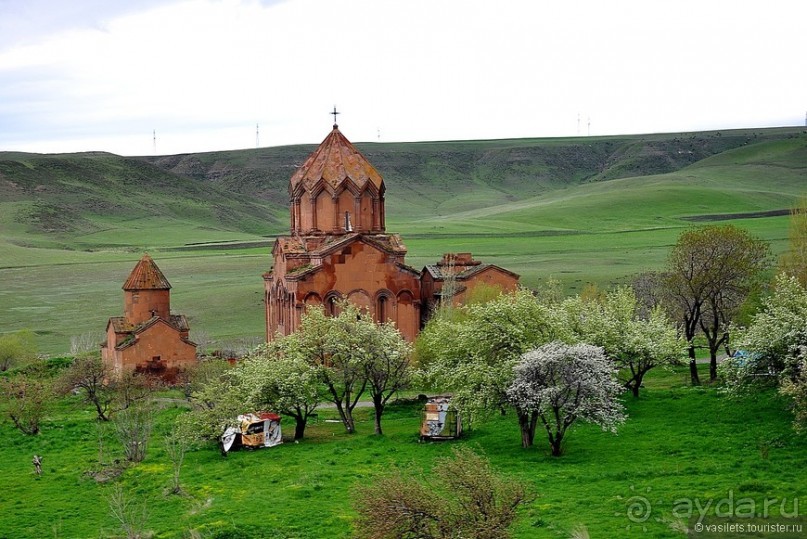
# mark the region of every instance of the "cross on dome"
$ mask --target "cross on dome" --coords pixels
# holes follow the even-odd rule
[[[337,111],[336,107],[334,104],[333,112],[328,113],[334,116],[334,122],[333,126],[334,128],[338,128],[338,125],[336,120],[336,116],[342,113],[338,112]]]

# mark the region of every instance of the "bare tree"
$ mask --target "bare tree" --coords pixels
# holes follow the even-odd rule
[[[197,357],[205,357],[213,341],[208,332],[202,329],[198,329],[194,328],[191,332],[190,337],[191,341],[197,345]]]
[[[110,420],[111,406],[116,397],[114,386],[110,379],[112,372],[96,352],[77,356],[73,362],[61,375],[58,380],[57,385],[60,393],[66,394],[77,390],[82,393],[84,400],[94,406],[99,420],[106,421]]]
[[[133,371],[126,370],[113,379],[113,388],[116,396],[115,407],[120,410],[125,410],[138,403],[147,399],[161,383],[156,379],[151,379],[144,374]]]
[[[136,463],[144,460],[152,431],[154,407],[147,402],[143,402],[125,409],[116,414],[114,422],[116,434],[123,447],[125,457],[128,461]]]
[[[104,340],[104,335],[99,332],[86,332],[79,335],[71,336],[70,354],[76,356],[98,351],[99,343]]]
[[[259,345],[266,341],[262,336],[249,336],[233,340],[223,342],[220,347],[219,352],[224,358],[241,358],[249,354],[249,352]]]
[[[191,443],[190,438],[185,434],[184,429],[179,428],[175,425],[170,432],[165,438],[165,450],[172,464],[172,484],[171,493],[178,494],[182,492],[180,481],[180,475],[182,466],[184,462],[185,455]]]
[[[359,516],[356,525],[356,536],[368,539],[397,539],[401,538],[442,539],[464,538],[469,539],[506,539],[511,537],[510,528],[516,517],[518,507],[534,498],[525,485],[517,481],[499,477],[492,469],[487,459],[466,448],[454,449],[453,457],[437,459],[433,473],[436,480],[432,481],[420,475],[394,473],[358,490],[355,503]]]
[[[127,539],[139,539],[143,538],[148,515],[147,505],[144,500],[138,501],[131,493],[127,493],[120,484],[116,484],[111,487],[111,491],[107,494],[107,501],[109,505],[110,515],[116,520]]]
[[[42,371],[30,373],[23,373],[0,379],[0,397],[5,404],[5,412],[16,428],[27,435],[37,435],[40,431],[40,422],[49,410],[55,399],[51,381]]]

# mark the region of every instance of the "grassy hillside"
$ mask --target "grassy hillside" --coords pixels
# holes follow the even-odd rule
[[[260,234],[280,224],[276,219],[277,209],[256,202],[249,197],[167,172],[143,160],[101,153],[46,155],[2,153],[0,157],[0,187],[2,239],[17,245],[75,249],[100,249],[142,244],[145,235],[158,234],[157,244],[212,240],[236,232]]]
[[[511,203],[521,199],[580,184],[629,177],[663,174],[679,170],[708,157],[761,142],[793,138],[802,132],[797,128],[784,128],[679,134],[641,135],[634,136],[406,143],[359,143],[355,144],[385,177],[391,215],[398,215],[402,220],[430,216],[449,216],[459,211]],[[317,146],[305,145],[160,157],[144,158],[170,172],[278,204],[285,210],[288,180],[292,173]]]
[[[395,144],[357,144],[386,178],[388,230],[402,233],[409,249],[408,263],[419,268],[448,251],[472,251],[477,258],[520,272],[524,284],[533,286],[550,277],[560,279],[571,292],[590,282],[606,285],[622,282],[638,271],[658,268],[680,232],[688,226],[730,220],[771,242],[776,252],[785,248],[789,207],[807,191],[807,135],[801,127],[687,134]],[[288,227],[287,181],[315,145],[172,156],[129,158],[100,153],[59,155],[0,153],[0,332],[29,328],[37,332],[43,352],[65,352],[73,335],[102,330],[108,317],[118,315],[122,308],[121,285],[144,249],[150,251],[173,284],[173,309],[189,315],[192,327],[220,340],[263,334],[262,273],[270,267],[269,244]]]

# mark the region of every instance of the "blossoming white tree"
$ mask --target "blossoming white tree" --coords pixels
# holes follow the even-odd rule
[[[244,398],[256,409],[272,410],[295,420],[295,429],[294,440],[303,439],[307,422],[323,398],[317,370],[306,362],[297,335],[293,334],[257,347],[239,366],[235,373],[239,381],[238,386],[244,394]]]
[[[563,332],[557,304],[547,302],[540,302],[526,289],[515,293],[501,296],[487,303],[463,307],[450,315],[439,313],[431,320],[420,336],[417,349],[421,367],[425,367],[434,386],[453,393],[452,405],[464,411],[478,414],[507,407],[506,389],[513,377],[513,367],[524,352],[553,340],[567,340],[572,334]]]
[[[618,398],[623,388],[616,380],[616,366],[606,358],[602,348],[584,344],[568,345],[557,341],[540,347],[523,355],[520,362],[515,368],[515,378],[507,389],[507,398],[519,413],[519,420],[522,427],[522,446],[527,447],[532,445],[538,420],[543,425],[547,433],[552,456],[560,456],[563,452],[563,443],[569,427],[578,420],[594,423],[611,432],[616,432],[617,428],[625,419],[624,409]]]
[[[668,318],[662,308],[657,306],[643,316],[641,306],[631,287],[618,287],[601,298],[586,301],[577,296],[564,302],[564,311],[570,319],[568,323],[578,335],[578,341],[603,347],[606,355],[619,369],[619,380],[637,398],[645,375],[654,367],[680,364],[686,349],[686,342],[679,336],[674,323]]]
[[[807,424],[807,288],[801,285],[796,277],[782,273],[775,280],[773,293],[764,302],[762,310],[755,315],[750,326],[739,334],[737,339],[739,347],[750,353],[744,358],[729,358],[722,362],[720,369],[729,391],[737,393],[758,382],[777,382],[782,393],[793,398],[797,429]]]
[[[381,435],[381,418],[387,402],[396,391],[404,388],[409,379],[409,362],[411,350],[398,330],[391,324],[376,324],[367,313],[349,302],[342,302],[337,305],[338,313],[334,316],[327,316],[321,307],[310,307],[303,316],[300,327],[295,335],[299,341],[299,353],[301,358],[316,370],[320,380],[327,389],[328,400],[334,403],[347,432],[352,434],[355,430],[353,411],[363,393],[369,387],[375,410],[375,432]]]

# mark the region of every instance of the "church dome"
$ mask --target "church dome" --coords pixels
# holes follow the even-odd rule
[[[123,290],[127,291],[148,290],[169,290],[171,285],[153,260],[148,254],[144,254],[132,271],[123,286]]]
[[[333,129],[320,145],[290,179],[290,191],[294,192],[302,183],[302,188],[306,191],[312,191],[321,180],[329,191],[336,192],[347,179],[351,180],[359,190],[364,190],[368,183],[372,183],[378,192],[384,192],[383,179],[376,169],[368,161],[339,130],[335,123]]]

